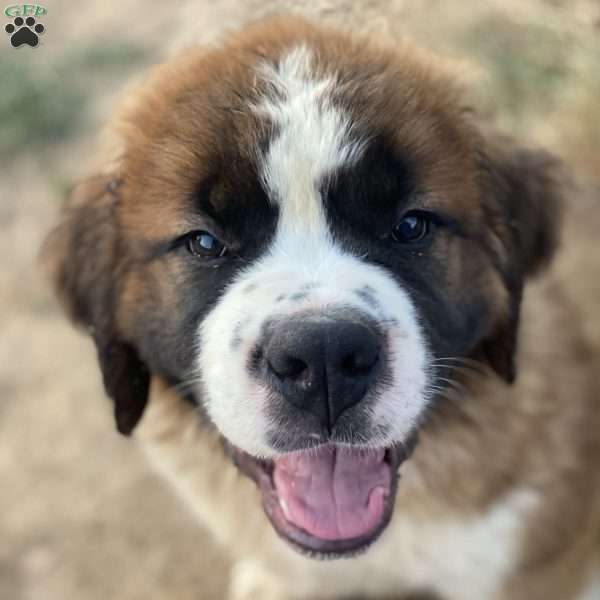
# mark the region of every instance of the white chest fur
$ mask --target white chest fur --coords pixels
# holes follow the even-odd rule
[[[517,556],[522,525],[539,500],[531,490],[519,489],[500,499],[486,513],[459,520],[442,515],[436,518],[403,514],[400,506],[390,525],[376,544],[363,556],[348,560],[316,561],[301,556],[278,538],[262,513],[254,484],[237,473],[223,453],[217,438],[200,424],[192,408],[169,394],[157,394],[152,400],[137,434],[152,461],[173,484],[195,513],[217,538],[243,558],[234,571],[232,586],[234,600],[277,600],[321,598],[334,598],[359,594],[377,598],[385,595],[424,590],[436,592],[446,600],[494,600],[506,575]],[[593,595],[583,600],[596,600]]]

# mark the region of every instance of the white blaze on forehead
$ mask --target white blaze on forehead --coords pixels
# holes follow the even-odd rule
[[[300,228],[322,235],[326,226],[324,212],[319,188],[325,176],[341,166],[351,164],[360,156],[361,144],[350,140],[352,126],[350,117],[333,104],[331,94],[338,84],[336,73],[318,75],[315,57],[305,45],[289,50],[276,64],[262,63],[259,68],[259,74],[270,87],[268,94],[256,110],[271,122],[275,130],[274,137],[263,160],[263,179],[273,201],[280,205],[280,216],[279,229]]]

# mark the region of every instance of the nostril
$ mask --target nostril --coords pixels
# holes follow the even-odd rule
[[[344,375],[352,377],[367,375],[372,371],[379,359],[379,352],[374,352],[372,353],[349,353],[344,356],[341,363],[341,368]]]
[[[271,370],[281,379],[298,379],[308,368],[307,364],[303,361],[297,358],[291,357],[283,357],[276,361],[268,363]]]

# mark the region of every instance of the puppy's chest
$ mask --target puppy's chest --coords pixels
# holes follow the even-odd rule
[[[390,526],[379,541],[363,556],[355,559],[320,563],[304,560],[302,568],[296,563],[296,580],[307,588],[301,592],[307,596],[318,593],[323,597],[323,589],[330,590],[332,598],[345,594],[360,593],[377,596],[388,594],[431,592],[446,600],[493,600],[500,592],[505,581],[518,557],[523,521],[536,503],[536,497],[531,492],[519,490],[500,500],[487,513],[463,518],[431,519],[410,517],[402,514],[400,506]]]
[[[539,503],[540,497],[528,489],[518,489],[500,498],[484,512],[459,516],[441,512],[439,497],[434,508],[423,502],[407,508],[399,498],[391,523],[378,541],[362,556],[345,560],[317,561],[303,557],[277,536],[263,513],[259,494],[252,482],[240,476],[219,451],[216,438],[200,427],[191,407],[173,402],[165,395],[156,397],[150,405],[138,435],[143,438],[143,446],[154,464],[175,486],[204,524],[246,565],[240,585],[241,590],[271,588],[282,590],[281,598],[299,599],[365,596],[374,598],[430,591],[444,600],[494,600],[518,560],[525,525]],[[402,485],[411,485],[406,472]],[[239,598],[262,597],[252,593]],[[202,456],[211,458],[199,463]]]

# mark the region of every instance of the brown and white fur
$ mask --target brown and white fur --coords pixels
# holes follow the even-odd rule
[[[600,413],[597,387],[599,343],[580,316],[596,317],[592,286],[585,287],[587,314],[570,288],[570,278],[597,278],[600,271],[568,246],[596,248],[569,214],[572,190],[563,183],[561,165],[543,152],[527,150],[493,132],[463,105],[460,90],[438,61],[406,44],[388,47],[289,18],[249,27],[214,49],[194,48],[159,67],[130,93],[110,125],[111,153],[97,174],[77,187],[63,222],[49,240],[47,256],[59,293],[74,320],[90,329],[96,343],[108,393],[114,400],[119,430],[134,434],[157,467],[185,498],[197,516],[234,557],[230,599],[435,598],[442,600],[592,600],[600,598]],[[262,510],[259,489],[240,474],[222,442],[265,460],[281,454],[266,434],[272,424],[264,385],[246,372],[246,364],[261,335],[261,326],[275,314],[286,319],[308,310],[322,315],[339,304],[394,323],[389,338],[391,384],[377,396],[369,414],[377,432],[359,442],[373,448],[405,443],[418,430],[415,452],[402,465],[391,523],[365,554],[344,560],[318,561],[301,555],[278,536]],[[428,282],[444,299],[441,306],[427,308],[422,296],[370,261],[371,251],[354,250],[325,214],[321,180],[337,169],[352,171],[381,131],[394,152],[400,147],[417,173],[418,207],[446,213],[464,229],[456,236],[446,232],[410,260],[433,261],[419,270],[434,273]],[[210,306],[196,309],[187,283],[191,269],[169,244],[192,230],[219,227],[201,211],[194,215],[191,198],[207,193],[212,210],[252,221],[257,180],[278,214],[267,250],[257,251],[223,282],[218,277],[221,262],[196,273],[208,286],[195,290]],[[431,373],[448,357],[436,351],[447,325],[452,338],[466,337],[441,380]],[[566,206],[567,247],[549,270],[561,222],[561,203]],[[369,302],[355,292],[365,285],[376,297]],[[463,318],[471,324],[456,332],[451,327]],[[590,213],[579,208],[578,220]]]

